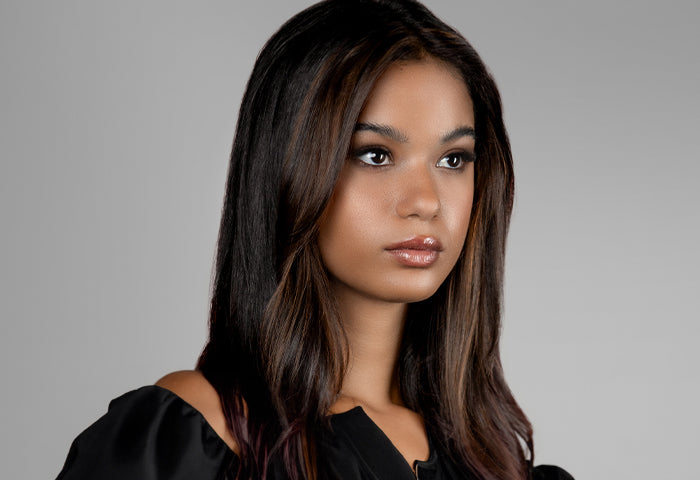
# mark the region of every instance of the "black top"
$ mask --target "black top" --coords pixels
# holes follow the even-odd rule
[[[122,395],[111,402],[107,413],[84,431],[73,442],[62,470],[56,480],[221,480],[228,465],[239,460],[197,410],[169,390],[156,386],[147,386]],[[331,416],[333,435],[321,439],[318,446],[319,478],[343,480],[415,480],[416,476],[422,480],[474,479],[470,474],[461,470],[444,455],[440,455],[431,443],[431,452],[428,461],[415,461],[416,474],[384,433],[365,413],[360,406],[346,412]],[[573,480],[571,476],[559,467],[540,466],[533,469],[533,480]]]

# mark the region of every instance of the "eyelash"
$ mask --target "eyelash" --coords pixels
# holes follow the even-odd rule
[[[381,167],[386,166],[391,164],[390,159],[391,155],[387,150],[379,147],[366,147],[356,151],[353,154],[361,163],[368,166],[377,167]],[[368,158],[366,162],[362,157],[369,156],[382,156],[386,159],[380,163],[374,163]],[[390,163],[383,163],[388,160]]]
[[[385,167],[391,165],[391,155],[389,151],[381,147],[367,147],[353,151],[353,156],[363,165],[370,167]],[[439,168],[445,168],[449,170],[461,170],[467,164],[475,160],[474,154],[467,151],[455,151],[445,155],[435,164]],[[447,160],[455,158],[459,160],[458,166],[440,165]],[[374,163],[371,159],[363,160],[363,156],[383,157],[380,163]]]

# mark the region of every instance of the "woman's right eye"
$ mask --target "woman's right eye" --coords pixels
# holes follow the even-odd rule
[[[385,150],[376,148],[361,150],[355,154],[356,158],[360,160],[362,163],[373,166],[379,166],[390,165],[391,163],[389,152]]]

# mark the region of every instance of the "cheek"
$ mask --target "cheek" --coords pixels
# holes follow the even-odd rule
[[[387,203],[386,188],[379,182],[356,181],[352,172],[347,172],[338,183],[321,222],[319,237],[319,243],[325,236],[326,243],[345,242],[350,244],[354,241],[376,237],[385,221],[381,216],[386,214]]]
[[[473,198],[471,192],[468,198],[463,204],[462,207],[462,213],[459,218],[459,229],[463,238],[465,240],[470,222],[472,212]]]
[[[450,234],[450,242],[453,246],[450,252],[450,269],[452,269],[456,263],[464,248],[469,229],[471,213],[471,202],[461,205],[460,214],[455,214],[449,226]]]
[[[447,217],[446,222],[452,238],[454,242],[459,242],[461,248],[466,238],[472,213],[473,201],[473,185],[469,183],[468,187],[463,186],[452,190],[445,200],[446,212]]]
[[[333,273],[334,270],[351,267],[360,254],[366,250],[363,246],[372,248],[366,243],[377,234],[377,223],[375,217],[379,208],[380,199],[365,190],[361,191],[347,187],[345,182],[339,182],[320,222],[318,241],[319,248],[324,265]]]

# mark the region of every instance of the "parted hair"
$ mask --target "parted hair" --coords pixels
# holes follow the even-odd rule
[[[374,83],[392,63],[433,59],[449,65],[463,77],[474,107],[476,140],[474,198],[466,242],[454,269],[432,297],[409,305],[397,371],[403,403],[423,416],[430,437],[454,462],[483,479],[527,479],[533,456],[532,428],[506,384],[502,371],[499,348],[505,244],[513,199],[512,158],[498,90],[484,63],[465,38],[414,0],[327,0],[312,6],[290,19],[271,37],[258,56],[242,101],[231,155],[218,241],[210,311],[210,336],[197,365],[219,394],[230,429],[240,448],[239,460],[231,465],[229,478],[263,478],[269,474],[271,459],[278,458],[290,478],[316,478],[315,440],[328,423],[328,412],[339,391],[347,364],[347,345],[342,323],[317,244],[318,225],[347,157],[357,120]]]

